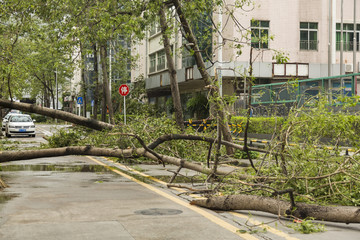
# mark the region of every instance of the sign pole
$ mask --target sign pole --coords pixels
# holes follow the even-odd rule
[[[81,116],[81,109],[83,102],[83,98],[82,97],[78,97],[77,99],[77,103],[79,108],[79,116]],[[85,110],[84,108],[84,112],[85,114]]]
[[[124,123],[126,126],[126,100],[125,98],[127,94],[128,96],[129,92],[129,87],[125,84],[124,84],[119,87],[119,91],[120,95],[122,95],[124,98]]]
[[[124,123],[126,126],[126,100],[124,95]]]

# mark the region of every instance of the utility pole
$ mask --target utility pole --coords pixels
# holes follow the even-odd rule
[[[58,109],[58,72],[56,67],[55,74],[56,90],[56,99],[55,106],[57,112]],[[55,122],[57,123],[58,122],[57,118],[55,118]]]
[[[329,30],[328,41],[328,75],[329,77],[332,76],[332,0],[329,0],[329,19],[328,26],[329,24],[328,32]],[[329,78],[328,82],[328,86],[329,102],[331,101],[331,92],[330,94],[331,87],[331,81]]]
[[[356,59],[357,44],[356,39],[356,0],[354,0],[354,26],[353,47],[353,73],[356,73],[357,72]]]
[[[223,94],[223,90],[222,75],[221,68],[222,70],[223,52],[223,36],[222,38],[223,25],[222,16],[223,18],[222,10],[222,6],[219,6],[219,13],[218,17],[219,25],[218,33],[219,31],[218,40],[219,47],[218,50],[218,57],[219,67],[218,73],[219,89],[220,95],[222,98]]]
[[[342,75],[344,74],[343,65],[343,0],[341,0],[341,21],[340,28],[341,32],[340,41],[340,75]],[[343,93],[344,86],[344,82],[342,77],[340,80],[341,84],[341,93]]]
[[[343,0],[341,0],[341,21],[340,28],[341,32],[340,39],[340,75],[343,75],[344,70],[343,69]]]

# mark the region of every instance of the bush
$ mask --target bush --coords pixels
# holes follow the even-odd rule
[[[270,134],[274,133],[275,129],[278,131],[281,127],[285,120],[283,117],[251,117],[248,131],[249,133],[266,134]],[[231,119],[231,123],[236,124],[240,124],[243,132],[245,129],[247,118],[245,117],[233,116]]]
[[[237,149],[234,154],[234,157],[238,159],[248,159],[248,156],[246,152],[244,151],[239,150]],[[260,155],[259,152],[249,151],[250,158],[253,159],[257,159],[259,156]]]
[[[37,114],[31,114],[31,118],[34,120],[37,120],[35,121],[39,123],[42,122],[46,122],[47,120],[46,116],[41,115]]]
[[[64,129],[60,129],[57,133],[53,135],[48,138],[48,145],[51,147],[61,147],[72,146],[77,145],[77,144],[81,139],[83,134],[75,128],[76,129],[68,129],[62,128]]]

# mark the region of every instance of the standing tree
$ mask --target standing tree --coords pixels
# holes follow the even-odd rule
[[[168,70],[170,77],[170,81],[171,91],[174,107],[175,115],[175,119],[177,124],[183,132],[184,130],[183,114],[181,105],[180,94],[177,80],[177,76],[173,57],[169,38],[169,28],[167,20],[165,11],[166,9],[165,5],[164,5],[160,3],[160,7],[159,11],[160,19],[161,32],[163,37],[163,42],[165,50],[167,62]]]
[[[192,52],[194,54],[195,60],[201,75],[205,83],[205,85],[210,86],[210,94],[212,98],[214,105],[214,109],[217,116],[220,120],[219,122],[220,126],[220,130],[225,141],[233,142],[230,130],[228,124],[227,115],[225,109],[226,104],[224,103],[223,99],[220,95],[218,86],[214,86],[212,82],[212,78],[206,69],[207,69],[197,40],[194,34],[190,24],[187,18],[189,16],[189,12],[186,13],[186,9],[193,9],[193,2],[190,2],[190,6],[185,2],[181,4],[180,0],[172,0],[172,4],[173,3],[180,21],[183,32],[183,36],[189,44]],[[207,1],[199,3],[195,3],[204,6],[198,9],[205,10],[207,5]],[[231,147],[227,147],[227,153],[231,155],[233,151]],[[211,3],[211,10],[213,9]]]

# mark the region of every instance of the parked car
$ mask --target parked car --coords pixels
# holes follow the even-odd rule
[[[14,112],[10,111],[12,112],[10,112],[6,115],[5,116],[2,120],[2,131],[5,131],[6,124],[8,121],[10,117],[10,116],[15,115],[20,115],[20,113]]]
[[[30,115],[24,114],[14,114],[9,117],[9,118],[5,125],[5,134],[8,138],[9,137],[17,135],[28,135],[34,137],[35,137],[36,133],[35,132],[35,127],[34,120],[31,119]]]

